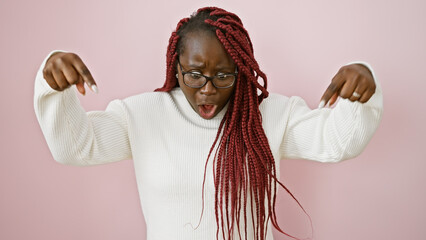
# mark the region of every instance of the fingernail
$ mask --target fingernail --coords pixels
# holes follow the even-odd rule
[[[91,88],[93,92],[98,93],[98,89],[96,85],[92,85]]]
[[[324,107],[325,105],[325,101],[323,100],[321,100],[320,105],[319,103],[318,109],[320,109]]]

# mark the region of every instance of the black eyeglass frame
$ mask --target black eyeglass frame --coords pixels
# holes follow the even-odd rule
[[[238,72],[236,69],[235,73],[227,73],[223,75],[233,75],[235,78],[231,85],[226,87],[220,87],[216,86],[213,80],[214,78],[218,77],[217,75],[215,76],[209,77],[204,75],[200,73],[188,72],[183,71],[182,67],[179,60],[178,59],[178,64],[180,68],[182,74],[183,82],[186,86],[193,88],[197,88],[198,89],[204,87],[207,83],[210,80],[215,88],[225,89],[228,88],[232,87],[234,84],[236,79],[237,79]],[[204,84],[203,84],[199,87],[197,87],[191,86],[186,83],[184,78],[185,74],[189,74],[196,74],[205,78],[206,79]]]

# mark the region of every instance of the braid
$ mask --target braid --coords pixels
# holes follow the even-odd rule
[[[175,76],[176,72],[175,65],[178,54],[177,50],[176,52],[178,42],[180,38],[180,37],[175,30],[169,39],[169,42],[167,50],[166,59],[167,70],[166,73],[166,80],[162,88],[159,88],[154,91],[169,91],[177,85],[177,80]],[[180,20],[178,24],[177,25],[177,29],[181,28],[183,25],[189,21],[189,18],[185,18],[181,20]]]
[[[176,31],[172,32],[167,50],[167,65],[166,80],[162,88],[157,89],[154,91],[170,91],[179,84],[175,76],[177,58],[182,50],[185,36],[187,32],[207,30],[215,34],[237,66],[238,74],[235,85],[235,90],[229,101],[228,109],[221,122],[215,139],[207,156],[203,184],[202,195],[203,205],[201,218],[204,210],[204,187],[208,160],[216,146],[213,161],[213,166],[215,190],[215,214],[217,226],[216,238],[219,238],[219,231],[221,227],[223,239],[232,239],[235,222],[240,238],[242,238],[240,228],[240,212],[242,207],[244,218],[244,236],[247,240],[247,195],[250,194],[250,204],[252,219],[252,224],[256,240],[266,240],[267,224],[269,220],[278,231],[294,239],[299,239],[284,232],[278,225],[275,210],[277,183],[284,188],[302,209],[309,218],[312,227],[311,219],[299,202],[293,195],[276,177],[275,161],[262,125],[262,118],[259,108],[260,103],[268,96],[266,75],[261,71],[257,62],[254,57],[253,46],[248,33],[237,15],[215,7],[200,8],[191,18],[184,18],[177,25]],[[226,224],[227,234],[225,234],[224,224]],[[263,86],[259,81],[260,77],[263,81]],[[264,204],[267,196],[267,206]],[[226,222],[224,220],[224,206]],[[257,94],[258,89],[261,93]],[[265,206],[268,210],[267,214]]]

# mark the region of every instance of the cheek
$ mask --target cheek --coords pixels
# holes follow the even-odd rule
[[[194,108],[195,103],[196,103],[195,99],[196,91],[192,88],[187,87],[187,86],[180,82],[180,87],[186,98],[191,104]]]
[[[224,99],[225,103],[229,101],[232,96],[233,92],[234,92],[234,88],[228,90],[224,93],[223,97],[224,95]]]

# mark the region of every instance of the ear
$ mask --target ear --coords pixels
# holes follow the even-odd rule
[[[176,87],[180,87],[179,82],[179,75],[180,73],[178,63],[176,60],[175,69],[175,77],[176,77],[175,79],[176,83]]]
[[[179,78],[180,70],[179,65],[178,67],[178,62],[176,59],[175,64],[176,78],[177,80]]]

